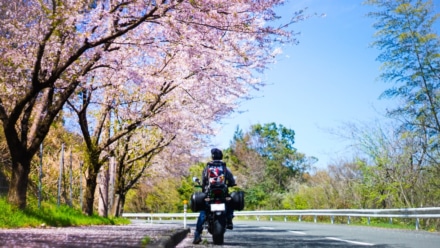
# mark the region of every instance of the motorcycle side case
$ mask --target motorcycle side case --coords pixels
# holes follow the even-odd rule
[[[233,209],[236,210],[240,211],[244,209],[244,192],[242,191],[231,192],[232,203]]]
[[[190,207],[193,212],[198,212],[205,209],[206,204],[205,202],[206,194],[202,192],[196,192],[192,194],[190,201]]]

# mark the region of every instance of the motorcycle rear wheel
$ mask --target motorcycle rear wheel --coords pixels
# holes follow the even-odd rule
[[[225,242],[224,241],[225,223],[221,223],[221,221],[217,219],[217,220],[214,221],[213,226],[213,234],[212,232],[213,243],[217,245],[221,245]]]

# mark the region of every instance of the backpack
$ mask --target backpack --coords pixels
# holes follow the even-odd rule
[[[205,177],[207,178],[208,182],[207,184],[211,186],[222,186],[226,184],[226,163],[222,161],[212,161],[207,164],[206,174]]]

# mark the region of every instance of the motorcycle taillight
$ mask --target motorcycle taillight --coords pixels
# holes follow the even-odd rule
[[[216,195],[220,195],[224,192],[221,190],[213,190],[213,194]]]

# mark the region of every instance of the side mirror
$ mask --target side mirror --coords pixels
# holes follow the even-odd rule
[[[193,182],[199,183],[200,181],[198,177],[194,177],[192,178]]]

